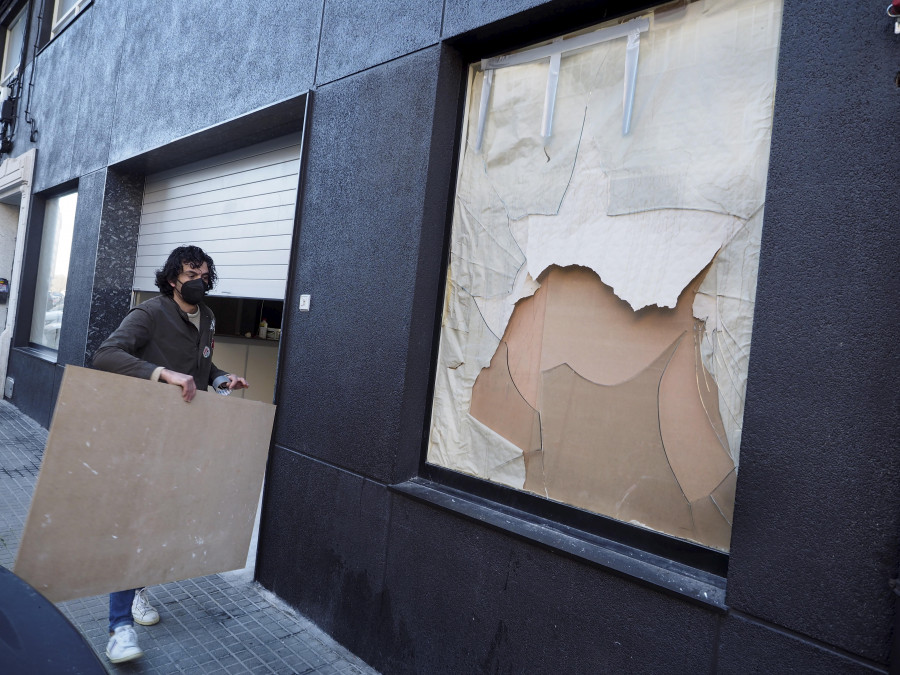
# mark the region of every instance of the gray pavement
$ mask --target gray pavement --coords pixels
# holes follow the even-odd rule
[[[90,597],[58,604],[60,609],[87,639],[111,673],[252,673],[352,675],[377,673],[306,619],[293,611],[251,579],[254,557],[251,552],[248,569],[151,587],[149,596],[161,615],[161,622],[151,627],[135,626],[145,656],[137,661],[116,666],[108,663],[105,654],[107,639],[107,596]],[[8,402],[0,400],[0,565],[12,570],[39,470],[47,432]]]

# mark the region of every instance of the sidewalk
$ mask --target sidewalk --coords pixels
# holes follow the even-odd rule
[[[194,675],[228,673],[326,674],[377,675],[375,671],[253,581],[252,567],[244,570],[151,587],[150,595],[161,616],[160,623],[151,627],[135,626],[145,656],[137,661],[116,666],[108,663],[105,654],[107,639],[107,595],[59,603],[59,608],[91,644],[110,673],[132,673],[161,674],[190,672]],[[0,565],[12,570],[39,469],[48,432],[6,401],[0,401]]]

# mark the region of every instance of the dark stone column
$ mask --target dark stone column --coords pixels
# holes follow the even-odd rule
[[[90,308],[90,315],[84,357],[85,364],[89,364],[93,354],[100,344],[118,325],[130,307],[144,180],[142,175],[123,174],[110,169],[107,174],[100,224]]]

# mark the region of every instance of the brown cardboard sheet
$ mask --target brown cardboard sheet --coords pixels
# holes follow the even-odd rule
[[[517,389],[510,375],[507,359],[507,344],[501,342],[489,367],[481,371],[474,387],[470,412],[472,416],[517,446],[525,453],[541,450],[540,419],[536,410],[530,406]]]
[[[702,327],[685,335],[663,375],[659,389],[659,422],[662,437],[670,463],[688,499],[693,501],[709,495],[735,467],[725,445],[725,434],[718,410],[718,395],[711,377],[705,371],[699,352],[699,339]]]
[[[186,404],[175,386],[70,366],[66,367],[39,476],[15,565],[15,572],[54,602],[194,577],[243,567],[249,546],[271,435],[276,406],[199,391],[193,401]]]
[[[663,373],[677,343],[673,343],[652,363],[632,380],[613,386],[596,384],[581,377],[566,364],[544,372],[542,422],[543,444],[543,475],[533,475],[531,463],[527,465],[526,489],[545,494],[553,499],[682,537],[690,537],[693,532],[690,504],[684,495],[668,462],[659,431],[656,393]]]
[[[520,300],[516,305],[503,338],[508,347],[508,359],[510,374],[519,392],[532,407],[537,408],[539,403],[541,361],[543,350],[543,341],[547,294],[543,288],[539,288],[534,295]]]
[[[611,385],[629,380],[648,367],[668,345],[685,333],[694,330],[692,310],[693,295],[705,272],[700,275],[682,292],[674,309],[650,307],[635,311],[624,301],[589,268],[573,266],[565,268],[552,267],[542,280],[542,288],[548,293],[541,365],[542,372],[566,362],[582,376],[594,382]]]
[[[719,548],[728,548],[735,465],[728,451],[714,381],[704,367],[699,345],[705,326],[692,315],[693,299],[707,271],[698,276],[681,295],[674,309],[650,307],[635,312],[587,267],[549,268],[535,294],[518,302],[489,368],[482,371],[472,390],[471,415],[523,451],[526,470],[525,490]],[[542,428],[533,430],[537,419]]]
[[[703,543],[711,547],[727,551],[730,541],[731,525],[723,516],[721,512],[716,506],[711,497],[707,496],[696,501],[691,504],[694,528],[694,534],[690,538]]]
[[[736,468],[724,478],[721,484],[714,490],[710,496],[715,504],[729,524],[733,523],[733,519],[737,473]]]

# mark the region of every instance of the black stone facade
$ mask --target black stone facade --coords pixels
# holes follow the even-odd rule
[[[66,302],[58,364],[22,347],[21,330],[9,362],[17,407],[48,426],[63,364],[81,364],[127,310],[144,174],[305,126],[304,155],[289,295],[312,294],[313,311],[286,314],[277,395],[279,406],[268,472],[257,578],[374,667],[385,672],[877,672],[889,669],[896,609],[888,580],[897,576],[900,539],[900,401],[897,394],[900,278],[896,241],[900,140],[894,129],[900,89],[895,83],[900,43],[882,5],[830,1],[815,5],[785,0],[772,145],[740,469],[724,603],[706,602],[569,553],[527,534],[413,497],[399,486],[420,475],[441,298],[465,63],[653,4],[648,2],[557,0],[413,0],[403,3],[332,0],[291,5],[268,0],[223,9],[214,0],[138,2],[95,1],[36,57],[31,108],[39,131],[33,144],[21,118],[12,155],[38,147],[34,191],[45,194],[78,184],[79,199],[69,284],[78,294]]]

